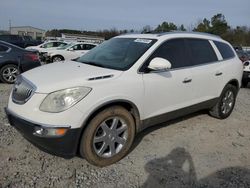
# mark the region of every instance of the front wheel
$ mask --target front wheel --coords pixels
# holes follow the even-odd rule
[[[59,62],[64,60],[65,59],[61,56],[57,55],[58,56],[54,56],[52,59],[52,62]]]
[[[131,114],[124,108],[120,106],[114,106],[106,109],[102,111],[93,118],[87,126],[82,136],[80,147],[80,152],[81,156],[85,158],[90,163],[97,166],[106,166],[114,163],[118,161],[124,157],[128,153],[131,146],[133,142],[135,134],[135,125],[134,120]]]
[[[230,84],[226,85],[222,92],[220,97],[216,105],[209,111],[210,115],[219,119],[224,119],[228,117],[232,112],[235,104],[237,93],[237,88],[234,86]]]

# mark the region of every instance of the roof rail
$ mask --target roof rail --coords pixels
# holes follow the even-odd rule
[[[174,31],[160,33],[156,36],[163,36],[169,34],[183,33],[192,34],[197,34],[206,36],[210,36],[214,37],[222,39],[221,38],[220,36],[208,33],[200,32],[196,32],[192,31],[192,32],[183,31],[179,31],[173,30]]]

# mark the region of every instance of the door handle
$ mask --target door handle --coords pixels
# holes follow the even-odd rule
[[[218,71],[218,72],[215,73],[215,76],[219,76],[223,74],[223,73]]]
[[[183,83],[188,83],[192,81],[192,79],[190,78],[185,78],[183,81]]]

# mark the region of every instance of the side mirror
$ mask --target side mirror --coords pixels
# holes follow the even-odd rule
[[[163,70],[161,71],[166,70],[171,68],[171,63],[167,60],[163,58],[155,57],[157,58],[152,59],[150,63],[149,64],[148,68],[156,71]]]

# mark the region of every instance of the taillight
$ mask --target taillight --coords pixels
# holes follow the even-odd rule
[[[24,56],[24,59],[30,61],[39,61],[39,58],[37,54],[30,53],[26,53]]]

